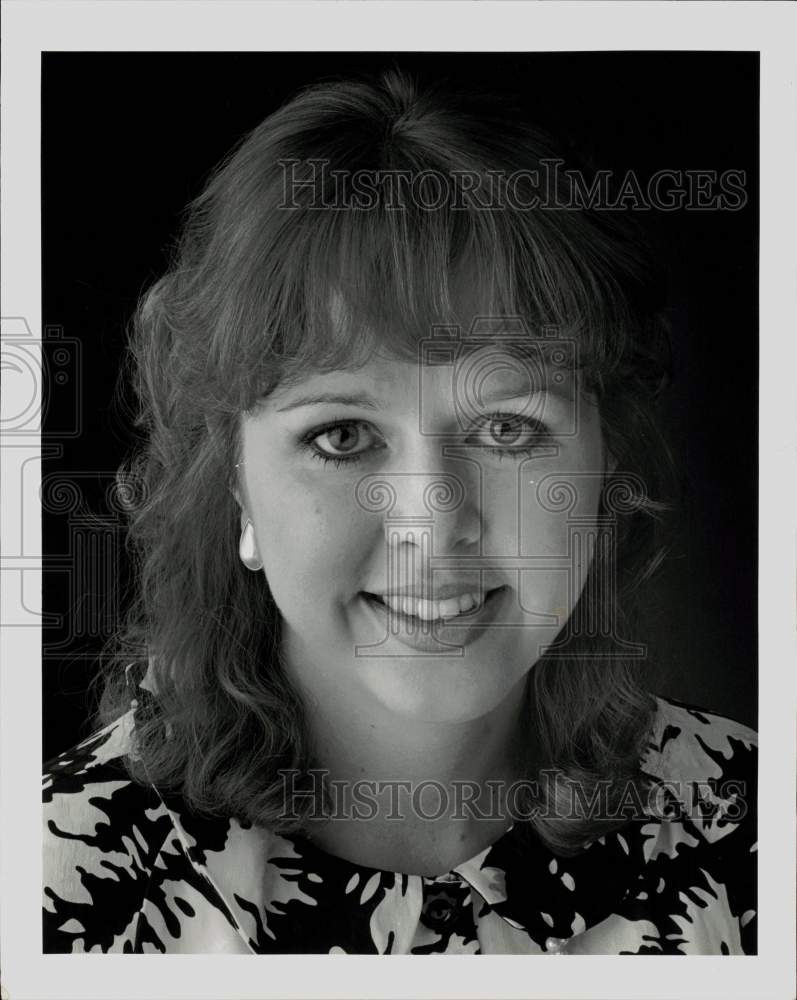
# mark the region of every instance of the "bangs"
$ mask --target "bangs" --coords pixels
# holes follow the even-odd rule
[[[647,307],[634,300],[647,279],[637,241],[622,223],[601,213],[543,205],[526,211],[513,205],[539,203],[543,192],[533,179],[550,150],[535,131],[517,123],[488,124],[419,96],[406,80],[391,80],[381,92],[355,84],[306,92],[258,127],[219,169],[189,212],[171,299],[171,320],[185,333],[194,361],[191,378],[206,407],[230,413],[246,411],[282,383],[296,381],[317,372],[361,366],[375,353],[417,361],[421,342],[441,325],[466,338],[479,318],[519,318],[528,339],[556,336],[577,341],[577,367],[589,369],[598,384],[616,368],[639,332],[639,317]],[[464,173],[475,183],[434,206],[441,181]],[[359,175],[374,178],[367,208],[348,197]],[[411,196],[395,201],[395,186],[400,177],[411,178]],[[293,188],[287,197],[286,164],[290,165]]]
[[[254,328],[239,339],[249,376],[245,409],[272,392],[277,385],[300,380],[311,373],[358,367],[377,354],[414,362],[419,358],[420,344],[442,326],[451,336],[467,338],[477,326],[481,337],[488,326],[483,320],[520,319],[522,335],[503,340],[507,350],[528,348],[521,340],[552,336],[578,339],[581,367],[606,357],[610,329],[615,341],[625,324],[609,279],[593,273],[573,254],[560,220],[546,219],[548,226],[484,210],[423,212],[411,208],[400,211],[300,211],[282,231],[278,265],[268,267]],[[581,232],[581,255],[587,241]],[[490,324],[499,333],[501,322]]]
[[[302,322],[295,315],[283,319],[274,342],[281,357],[283,378],[297,377],[302,371],[356,366],[367,361],[374,352],[406,360],[417,359],[419,344],[442,325],[466,337],[476,317],[521,313],[517,299],[517,285],[504,249],[489,218],[384,212],[374,213],[329,213],[298,226],[293,260],[287,262],[286,278],[293,286],[287,298],[302,303]]]

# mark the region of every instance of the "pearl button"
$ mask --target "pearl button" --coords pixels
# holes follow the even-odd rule
[[[566,943],[567,943],[567,939],[552,937],[548,937],[545,942],[545,949],[546,953],[556,954],[560,954]]]

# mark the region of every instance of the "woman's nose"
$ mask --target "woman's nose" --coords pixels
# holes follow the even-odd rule
[[[372,499],[377,498],[383,514],[385,539],[392,548],[404,545],[413,546],[422,551],[425,557],[473,552],[478,546],[482,533],[482,513],[480,507],[481,484],[476,470],[471,470],[463,462],[449,463],[441,461],[439,455],[435,467],[428,467],[420,471],[386,471],[369,478],[368,491]]]

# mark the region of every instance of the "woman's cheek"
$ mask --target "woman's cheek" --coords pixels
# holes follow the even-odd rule
[[[519,553],[525,567],[519,574],[519,603],[522,611],[542,624],[537,615],[555,616],[555,620],[547,619],[555,630],[563,626],[581,595],[595,551],[598,527],[597,520],[601,480],[586,461],[583,469],[577,467],[559,471],[536,469],[536,481],[525,494],[521,516]],[[545,488],[550,482],[554,484],[552,491]]]
[[[268,504],[261,508],[262,531],[257,534],[263,538],[262,554],[267,575],[275,578],[272,591],[290,591],[299,596],[322,593],[329,596],[364,587],[363,580],[357,581],[353,578],[369,572],[372,578],[375,571],[363,564],[376,561],[378,554],[374,552],[380,537],[373,515],[360,510],[353,500],[352,491],[338,488],[332,482],[326,490],[302,488],[283,498],[279,506]]]
[[[521,610],[526,614],[550,616],[554,614],[560,616],[567,612],[569,587],[568,582],[568,530],[566,520],[559,515],[547,513],[542,516],[537,511],[535,516],[526,518],[521,528],[521,546],[522,568],[519,574],[519,602]],[[562,565],[552,566],[551,562]]]

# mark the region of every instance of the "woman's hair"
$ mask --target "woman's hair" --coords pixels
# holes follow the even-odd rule
[[[630,659],[622,642],[634,638],[635,593],[663,558],[660,534],[669,457],[652,407],[668,371],[667,338],[640,238],[615,214],[563,205],[545,178],[557,153],[549,141],[515,114],[441,87],[422,89],[395,69],[372,81],[329,82],[307,88],[255,128],[220,165],[189,209],[169,269],[143,296],[134,319],[127,370],[136,394],[141,445],[120,476],[129,507],[129,536],[136,583],[128,618],[104,667],[100,719],[110,723],[139,698],[131,776],[180,793],[199,812],[228,815],[285,832],[301,832],[306,799],[292,806],[300,820],[286,821],[281,768],[305,773],[313,766],[300,701],[288,681],[279,658],[279,617],[264,574],[248,572],[238,559],[239,511],[234,495],[240,416],[285,380],[366,360],[374,346],[411,358],[434,323],[464,322],[454,290],[457,278],[469,274],[484,315],[522,316],[531,330],[544,326],[577,343],[583,386],[597,398],[605,440],[618,465],[606,485],[627,484],[614,519],[615,545],[598,547],[583,594],[556,647],[544,654],[530,673],[529,731],[539,734],[543,764],[580,785],[585,800],[608,778],[614,794],[636,779],[656,704],[638,685],[639,659]],[[541,790],[531,827],[558,852],[566,854],[612,824],[605,816],[573,815],[552,791]],[[603,620],[617,623],[609,632],[585,626],[596,600]],[[135,687],[148,669],[149,698]]]

